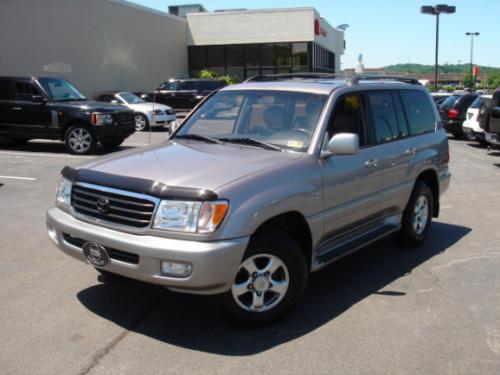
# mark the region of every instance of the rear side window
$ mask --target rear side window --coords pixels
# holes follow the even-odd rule
[[[456,104],[455,102],[455,107],[458,111],[462,112],[466,112],[468,108],[477,97],[478,96],[472,95],[464,95]]]
[[[222,85],[224,85],[222,81],[215,80],[213,81],[199,81],[198,84],[198,90],[203,91],[212,91],[224,86]]]
[[[442,102],[442,103],[439,108],[442,110],[448,110],[452,108],[452,107],[455,103],[460,97],[459,95],[452,95]]]
[[[400,137],[396,111],[391,92],[376,92],[367,94],[368,102],[371,112],[374,130],[375,130],[375,138],[377,143],[384,143],[396,139]]]
[[[469,108],[476,109],[480,108],[481,104],[483,103],[484,99],[480,97],[477,97],[472,103]]]
[[[191,90],[196,90],[196,86],[194,81],[187,81],[185,82],[180,82],[178,85],[177,90],[181,91],[186,90],[186,91]]]
[[[2,79],[4,80],[0,80],[0,100],[7,100],[11,99],[10,94],[10,85],[11,81],[10,80]]]
[[[17,81],[19,82],[15,82],[15,98],[16,100],[27,101],[32,101],[33,94],[34,95],[40,95],[39,91],[37,90],[31,82]]]
[[[431,103],[425,93],[415,90],[401,90],[400,94],[404,105],[411,134],[414,135],[420,134],[428,132],[433,132],[435,129],[435,121],[436,121]]]

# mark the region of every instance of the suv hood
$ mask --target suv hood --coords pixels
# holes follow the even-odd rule
[[[183,141],[171,141],[148,147],[116,153],[98,160],[80,165],[76,168],[84,168],[116,175],[122,175],[161,182],[167,185],[172,186],[206,189],[214,191],[223,186],[241,178],[266,169],[301,158],[303,154],[265,150],[248,146],[211,144],[195,141]]]
[[[82,100],[80,101],[56,102],[55,101],[55,105],[59,108],[64,109],[64,108],[71,109],[75,109],[83,111],[102,112],[112,112],[128,110],[126,106],[114,104],[109,104],[104,102],[100,102],[88,100]]]

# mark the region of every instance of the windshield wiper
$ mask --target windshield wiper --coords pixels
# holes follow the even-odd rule
[[[219,140],[224,142],[231,143],[243,144],[247,145],[256,146],[266,149],[279,151],[283,151],[283,149],[273,144],[262,141],[252,138],[246,138],[243,137],[239,138],[219,138]]]
[[[202,141],[219,144],[220,144],[224,143],[215,138],[210,137],[197,134],[185,134],[183,135],[177,135],[173,138],[176,139],[182,139],[197,140]]]

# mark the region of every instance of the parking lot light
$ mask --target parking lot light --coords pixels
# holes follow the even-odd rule
[[[441,13],[448,14],[452,14],[456,12],[456,6],[449,6],[445,4],[440,4],[433,6],[421,6],[420,11],[423,14],[436,15],[436,31],[435,54],[435,64],[434,85],[435,91],[437,91],[438,71],[438,57],[439,35],[439,16]]]

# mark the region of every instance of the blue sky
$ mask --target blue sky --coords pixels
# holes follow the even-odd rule
[[[171,5],[200,2],[208,10],[232,8],[268,8],[312,6],[333,26],[346,23],[350,26],[346,33],[347,48],[342,58],[342,68],[354,67],[359,53],[363,53],[365,67],[378,67],[398,63],[411,63],[434,64],[435,17],[419,13],[420,6],[441,3],[457,6],[457,13],[450,15],[441,15],[440,20],[440,34],[439,63],[456,64],[459,60],[468,63],[470,59],[470,37],[465,36],[465,31],[478,32],[482,35],[474,39],[474,63],[500,68],[500,0],[457,0],[430,2],[423,0],[277,0],[270,1],[258,0],[242,0],[238,1],[220,0],[181,1],[151,0],[128,0],[139,4],[164,11]]]

